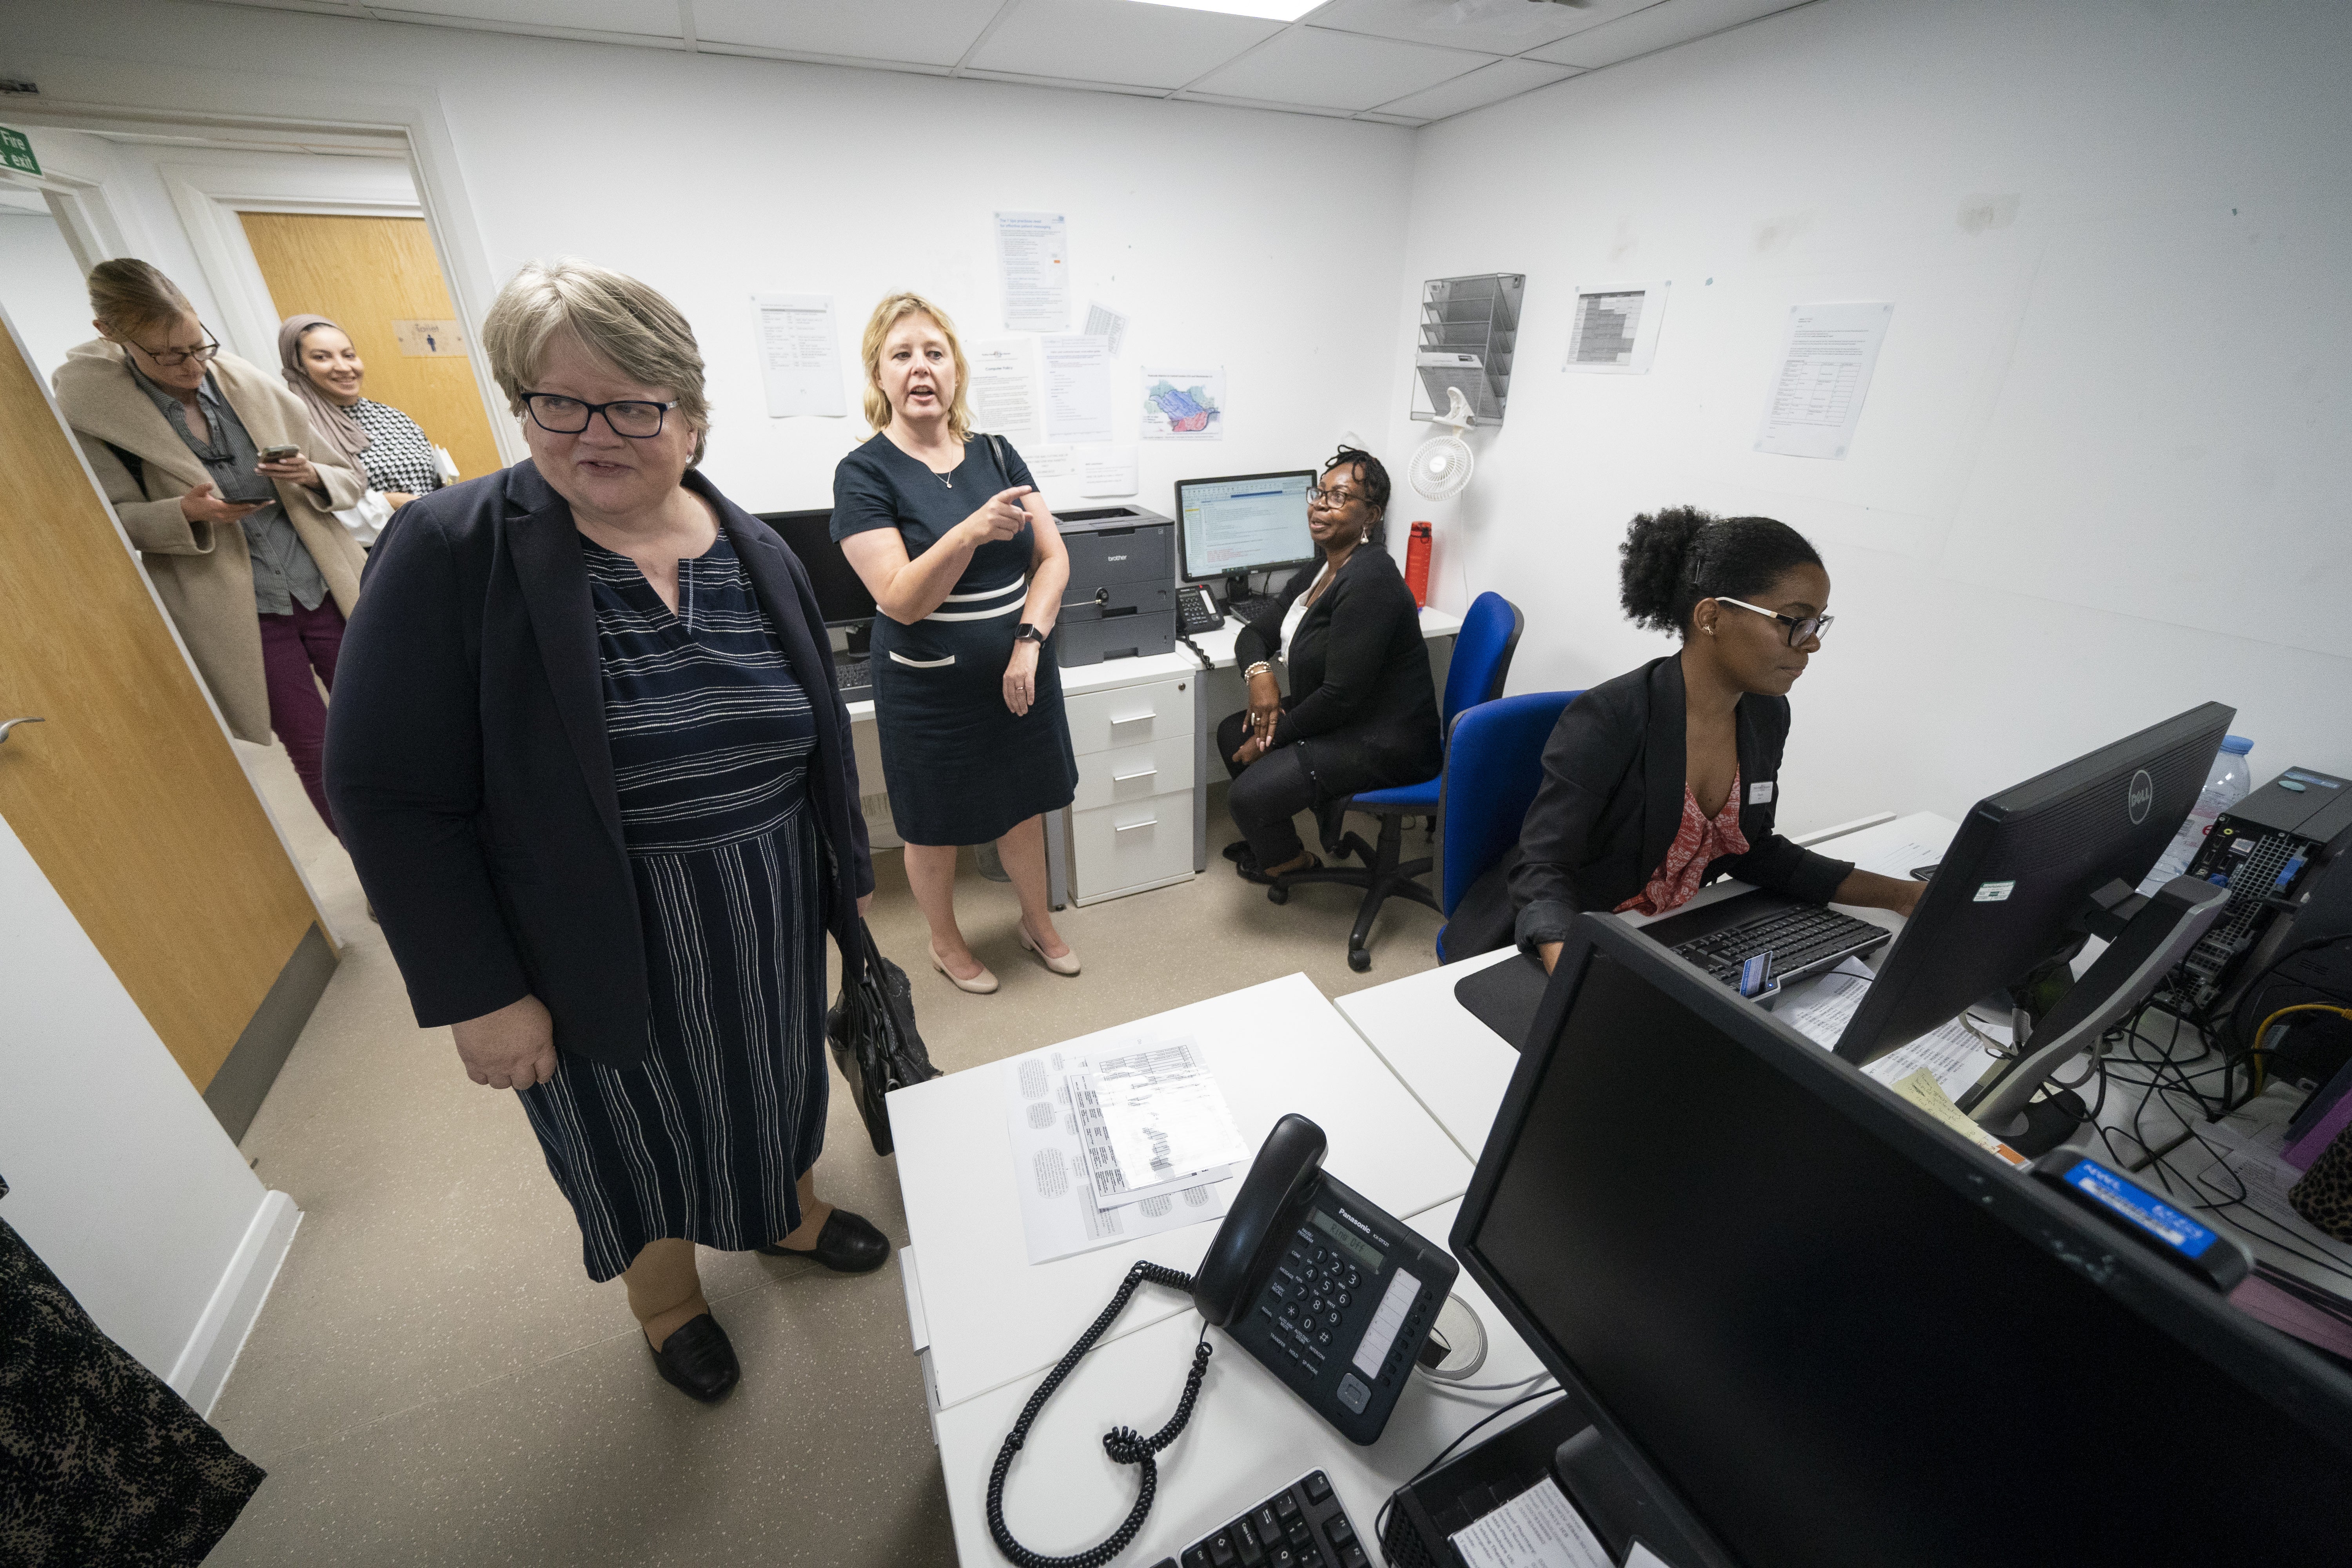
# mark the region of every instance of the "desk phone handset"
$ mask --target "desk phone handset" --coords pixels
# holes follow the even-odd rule
[[[1459,1271],[1453,1257],[1321,1170],[1326,1134],[1309,1119],[1290,1113],[1270,1131],[1194,1276],[1140,1261],[1133,1265],[1114,1299],[1034,1393],[999,1452],[986,1498],[990,1530],[1001,1552],[1022,1568],[1098,1568],[1124,1550],[1142,1526],[1156,1492],[1155,1455],[1174,1442],[1189,1420],[1212,1352],[1206,1329],[1218,1326],[1349,1440],[1365,1446],[1378,1439],[1409,1377],[1413,1361]],[[1122,1426],[1104,1436],[1105,1449],[1116,1462],[1139,1467],[1140,1495],[1121,1528],[1095,1549],[1065,1558],[1037,1554],[1013,1540],[1004,1523],[1002,1497],[1012,1463],[1045,1401],[1110,1326],[1139,1287],[1147,1282],[1191,1291],[1204,1325],[1183,1392],[1170,1423],[1148,1438]]]

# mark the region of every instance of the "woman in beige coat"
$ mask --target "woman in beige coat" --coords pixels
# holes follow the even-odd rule
[[[73,348],[54,378],[58,401],[234,735],[261,744],[276,731],[322,820],[334,824],[320,779],[326,715],[318,685],[331,686],[345,619],[356,602],[364,553],[331,512],[356,505],[367,484],[339,454],[318,450],[307,410],[275,374],[220,352],[184,295],[152,265],[128,258],[100,263],[88,279],[100,339]]]

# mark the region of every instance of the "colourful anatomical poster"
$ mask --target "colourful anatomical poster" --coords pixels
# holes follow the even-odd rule
[[[1146,440],[1206,440],[1221,438],[1223,432],[1224,374],[1222,368],[1160,369],[1147,366],[1141,372],[1142,392],[1139,434]]]

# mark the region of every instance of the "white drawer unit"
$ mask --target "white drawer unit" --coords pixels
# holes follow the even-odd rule
[[[1079,778],[1072,810],[1084,811],[1113,805],[1129,805],[1164,793],[1192,790],[1195,774],[1195,744],[1193,736],[1187,734],[1086,755],[1079,762]]]
[[[1192,734],[1195,697],[1193,679],[1183,679],[1077,693],[1066,698],[1066,711],[1075,752],[1083,759],[1093,753]]]
[[[1066,817],[1070,901],[1082,905],[1185,880],[1194,874],[1196,856],[1196,706],[1199,697],[1197,673],[1070,693],[1065,701],[1079,775],[1076,796]]]
[[[1186,879],[1192,876],[1193,819],[1192,793],[1189,787],[1133,801],[1071,812],[1071,899],[1079,906]]]

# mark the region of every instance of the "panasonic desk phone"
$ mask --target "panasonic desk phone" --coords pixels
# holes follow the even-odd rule
[[[1459,1267],[1447,1253],[1321,1170],[1327,1137],[1315,1122],[1290,1113],[1270,1131],[1194,1276],[1141,1260],[1133,1265],[1112,1300],[1034,1393],[1002,1447],[991,1477],[986,1508],[992,1534],[1005,1557],[1023,1567],[1105,1564],[1134,1540],[1150,1509],[1157,1485],[1154,1456],[1177,1439],[1189,1419],[1212,1353],[1206,1329],[1217,1326],[1350,1441],[1369,1446],[1383,1430]],[[1071,1557],[1045,1558],[1015,1542],[1003,1521],[1003,1490],[1013,1459],[1046,1400],[1115,1321],[1137,1289],[1146,1282],[1190,1291],[1204,1323],[1182,1394],[1170,1423],[1150,1437],[1118,1427],[1102,1439],[1112,1459],[1140,1469],[1140,1495],[1121,1528],[1097,1547]]]

